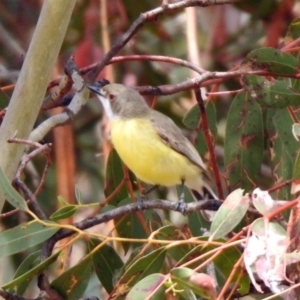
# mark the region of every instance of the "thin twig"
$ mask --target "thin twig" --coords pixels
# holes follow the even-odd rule
[[[211,134],[209,129],[207,117],[205,109],[204,102],[202,98],[201,91],[198,89],[194,90],[197,102],[200,109],[201,117],[201,126],[205,137],[209,152],[212,167],[218,192],[219,199],[224,199],[224,196],[221,181],[217,163],[215,154],[214,149],[213,143],[211,138]]]
[[[234,95],[240,92],[244,91],[244,89],[237,89],[239,90],[225,91],[211,92],[207,92],[206,95],[209,96],[223,96]]]
[[[45,180],[49,166],[51,163],[50,153],[51,149],[51,144],[46,144],[42,145],[36,142],[20,139],[13,137],[7,141],[11,143],[15,143],[24,144],[33,147],[38,147],[29,154],[24,156],[23,157],[20,164],[13,181],[13,184],[24,193],[26,200],[27,204],[32,204],[37,215],[42,219],[47,219],[46,216],[38,204],[36,196],[40,191],[45,181]],[[36,191],[33,194],[28,188],[20,179],[21,176],[28,162],[32,160],[35,156],[41,152],[45,152],[46,161],[46,165],[44,169],[43,174],[38,187]],[[20,211],[19,209],[15,209],[6,213],[0,214],[0,218],[3,218],[11,216]]]
[[[47,220],[47,216],[46,215],[43,211],[39,205],[37,200],[35,196],[30,190],[19,178],[15,178],[13,181],[13,184],[20,190],[21,190],[27,200],[28,199],[36,215],[42,220]]]
[[[239,268],[241,268],[240,271],[239,275],[240,275],[242,270],[241,265],[243,261],[243,255],[241,255],[237,262],[235,264],[229,276],[228,276],[224,285],[222,288],[222,289],[218,296],[217,300],[221,300],[224,299],[224,296],[226,292],[233,280],[234,276]],[[232,289],[231,293],[233,293],[235,289]],[[236,281],[235,284],[236,286],[238,283],[238,281]]]
[[[147,12],[141,14],[125,33],[118,40],[95,67],[91,72],[88,77],[88,82],[94,82],[97,77],[104,67],[128,42],[143,25],[148,22],[156,21],[158,17],[166,13],[188,7],[195,7],[193,6],[205,7],[215,5],[220,5],[227,4],[235,2],[240,2],[240,0],[184,0],[173,3],[167,3]]]
[[[100,224],[105,223],[111,220],[125,216],[134,212],[147,210],[152,209],[160,209],[167,210],[178,211],[178,203],[173,201],[163,200],[157,199],[159,200],[154,200],[128,204],[111,210],[93,217],[90,217],[72,225],[81,230],[84,230]],[[204,210],[210,210],[215,211],[219,208],[222,203],[213,199],[209,200],[205,200],[189,203],[186,204],[184,211],[187,214],[197,211]],[[45,243],[43,249],[42,260],[43,260],[50,256],[53,248],[56,242],[64,238],[71,236],[75,231],[68,229],[61,229]]]
[[[27,155],[22,158],[20,165],[16,173],[15,178],[20,178],[20,177],[29,161],[31,160],[37,155],[42,152],[44,152],[46,160],[46,163],[40,183],[37,189],[34,193],[35,196],[39,193],[43,186],[46,178],[47,172],[51,163],[50,151],[51,151],[52,144],[50,143],[42,145],[42,144],[28,140],[19,139],[14,137],[13,137],[8,140],[8,142],[13,143],[18,143],[28,145],[32,147],[36,147],[38,149],[36,149]]]

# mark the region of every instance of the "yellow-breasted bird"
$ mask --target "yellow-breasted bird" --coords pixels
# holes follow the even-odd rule
[[[163,114],[150,108],[143,97],[135,90],[120,84],[108,84],[103,87],[101,87],[96,84],[88,87],[97,95],[103,106],[107,116],[110,122],[112,143],[118,154],[122,160],[138,179],[149,184],[166,186],[185,185],[193,191],[197,199],[217,199],[207,183],[208,177],[206,172],[206,168],[198,152],[189,140],[184,136],[182,132],[170,118]],[[183,201],[183,194],[179,199]]]

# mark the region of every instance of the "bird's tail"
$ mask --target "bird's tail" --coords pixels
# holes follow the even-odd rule
[[[205,184],[200,191],[192,189],[192,192],[194,196],[198,201],[203,200],[219,200],[219,199],[210,187],[206,184]]]
[[[216,211],[218,210],[222,203],[220,200],[212,190],[207,184],[205,184],[200,191],[192,189],[192,192],[197,201],[209,200],[213,200],[206,203],[205,204],[205,208],[203,208],[202,213],[203,217],[208,221],[212,221]]]

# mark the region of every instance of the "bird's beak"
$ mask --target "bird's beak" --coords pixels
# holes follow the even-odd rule
[[[86,86],[93,92],[100,96],[104,96],[101,90],[102,90],[102,88],[106,85],[110,83],[108,80],[105,79],[99,80],[95,82],[91,85]]]
[[[89,85],[87,86],[90,90],[98,95],[103,96],[104,96],[101,92],[102,87],[99,87],[101,86],[94,84],[96,85]]]

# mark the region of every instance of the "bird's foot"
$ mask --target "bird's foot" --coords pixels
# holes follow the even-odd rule
[[[145,197],[142,195],[138,197],[137,196],[137,201],[136,202],[138,206],[138,209],[141,210],[144,204]]]
[[[187,205],[184,200],[184,198],[180,197],[179,201],[177,202],[176,211],[180,212],[184,215],[186,215],[187,211]]]

